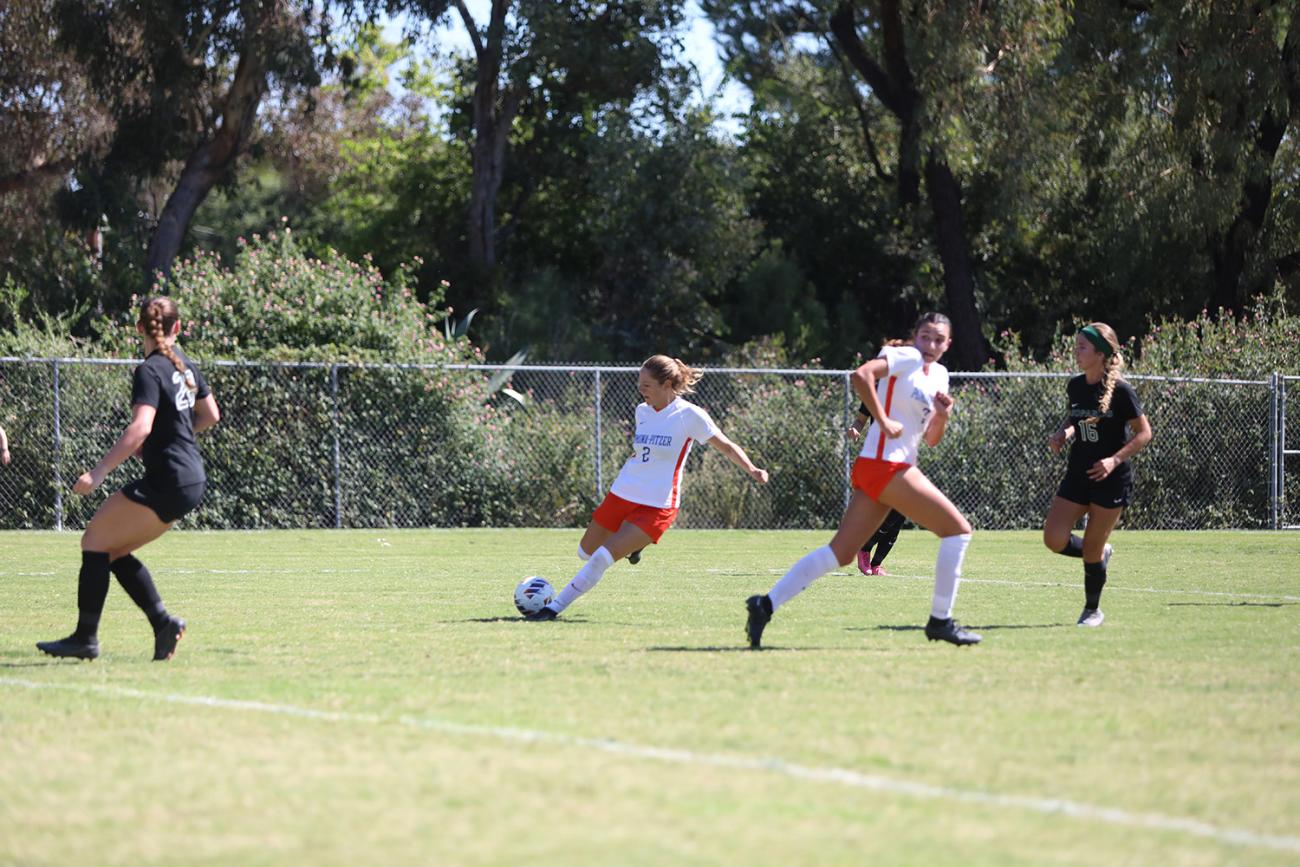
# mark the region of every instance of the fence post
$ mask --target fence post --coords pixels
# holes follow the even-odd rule
[[[1273,371],[1269,380],[1270,402],[1269,429],[1268,445],[1269,453],[1269,487],[1270,521],[1271,529],[1279,529],[1279,473],[1280,453],[1278,415],[1279,406],[1278,373]]]
[[[330,370],[330,378],[332,405],[333,468],[335,523],[335,529],[341,529],[342,525],[341,502],[341,479],[339,401],[338,396],[338,364],[332,364]]]
[[[851,483],[853,454],[854,450],[846,438],[842,438],[844,454],[843,494],[844,508],[847,509],[851,496],[852,490]],[[842,430],[847,431],[848,427],[852,420],[854,394],[851,381],[851,373],[846,371],[844,376],[845,394],[845,413]]]
[[[54,492],[55,530],[61,531],[63,527],[63,509],[61,471],[60,467],[61,459],[60,388],[59,363],[57,359],[53,359],[53,474]]]
[[[601,386],[601,371],[597,368],[594,378],[595,446],[594,450],[595,458],[595,477],[596,481],[595,500],[598,504],[603,498],[602,439]]]

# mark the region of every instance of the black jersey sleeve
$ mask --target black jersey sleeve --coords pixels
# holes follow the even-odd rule
[[[147,364],[141,364],[136,368],[133,379],[131,405],[148,405],[156,409],[160,407],[162,398],[162,385],[155,373],[151,370]]]
[[[1115,386],[1112,396],[1111,409],[1115,417],[1124,421],[1132,420],[1144,415],[1144,411],[1136,392],[1127,381],[1118,381]]]

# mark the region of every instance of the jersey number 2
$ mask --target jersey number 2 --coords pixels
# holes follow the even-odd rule
[[[641,462],[649,462],[651,449],[647,446],[642,448]]]

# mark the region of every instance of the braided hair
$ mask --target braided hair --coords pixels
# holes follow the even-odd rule
[[[1109,325],[1099,322],[1093,322],[1088,326],[1100,335],[1111,348],[1111,352],[1106,355],[1103,368],[1102,389],[1098,405],[1098,415],[1088,420],[1094,422],[1109,411],[1116,383],[1120,381],[1125,362],[1121,352],[1118,338],[1115,332]]]
[[[146,299],[140,307],[139,322],[149,336],[153,339],[159,350],[175,367],[181,374],[188,390],[192,392],[198,391],[192,377],[184,377],[186,370],[184,363],[165,340],[179,320],[179,309],[173,300],[164,296],[155,296]]]
[[[670,386],[675,395],[679,395],[693,393],[695,384],[699,382],[703,375],[702,371],[688,366],[679,359],[660,354],[651,356],[644,361],[641,367],[652,375],[659,383]]]

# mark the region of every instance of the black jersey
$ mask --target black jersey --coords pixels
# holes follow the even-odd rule
[[[184,377],[166,356],[156,350],[136,369],[133,380],[132,405],[149,405],[157,409],[152,429],[143,446],[142,453],[145,466],[145,479],[154,485],[171,486],[192,485],[206,480],[203,464],[196,445],[193,428],[193,408],[197,400],[208,396],[211,392],[198,369],[178,348],[172,349],[186,366]],[[189,391],[187,379],[197,385],[197,391]]]
[[[1070,420],[1076,429],[1069,457],[1069,468],[1086,470],[1099,460],[1112,456],[1127,442],[1129,435],[1127,422],[1142,416],[1144,412],[1136,392],[1127,382],[1120,380],[1115,384],[1109,410],[1095,421],[1087,420],[1099,416],[1098,409],[1103,383],[1088,384],[1085,375],[1078,375],[1070,380],[1067,387]]]

